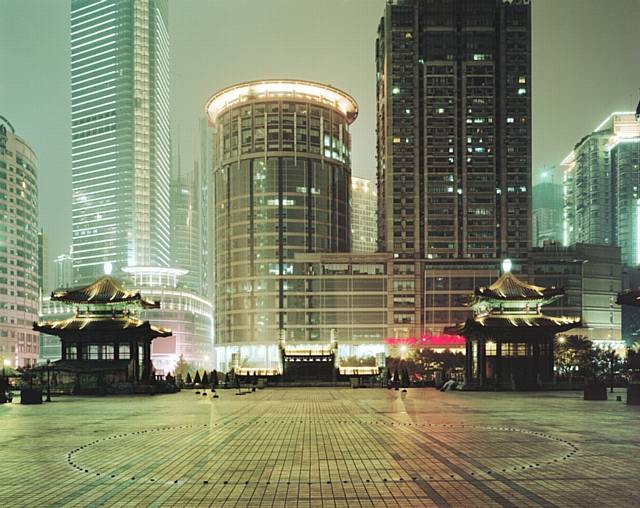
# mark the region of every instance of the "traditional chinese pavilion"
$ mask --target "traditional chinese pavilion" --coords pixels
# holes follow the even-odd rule
[[[144,299],[139,292],[128,291],[115,279],[109,276],[103,276],[88,286],[66,290],[55,290],[50,299],[76,306],[75,315],[69,319],[34,323],[33,330],[58,336],[62,343],[62,358],[54,364],[61,384],[72,384],[71,392],[78,393],[121,391],[141,385],[149,385],[153,380],[153,366],[151,362],[151,343],[154,338],[171,336],[170,330],[153,326],[147,321],[142,321],[136,316],[140,309],[159,308],[160,302]]]
[[[469,303],[475,315],[462,324],[448,329],[445,333],[458,334],[465,337],[466,358],[465,372],[466,378],[465,387],[469,389],[501,388],[506,389],[527,389],[538,388],[553,381],[554,349],[554,335],[580,325],[580,318],[545,316],[541,311],[542,306],[562,297],[565,291],[554,287],[546,288],[525,283],[505,269],[504,274],[489,287],[477,287]]]

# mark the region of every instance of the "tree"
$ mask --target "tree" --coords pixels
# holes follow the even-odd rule
[[[211,377],[211,381],[213,388],[217,388],[219,382],[217,369],[216,371],[215,368],[212,372]]]
[[[406,366],[402,368],[402,388],[406,388],[410,386],[410,383],[409,372]]]
[[[186,384],[190,384],[189,385],[193,384],[193,383],[190,373],[187,373],[186,382]]]
[[[206,369],[202,377],[202,385],[206,387],[207,386],[209,385],[209,379]]]
[[[180,384],[184,381],[187,376],[189,372],[189,366],[184,359],[183,355],[181,354],[176,365],[174,369],[174,375],[178,383]]]
[[[194,379],[194,384],[199,385],[202,383],[200,373],[199,375],[199,371],[196,370],[196,373]]]

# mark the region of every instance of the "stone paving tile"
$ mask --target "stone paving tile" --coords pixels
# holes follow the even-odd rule
[[[369,389],[268,389],[240,397],[222,389],[219,400],[189,392],[156,397],[62,398],[41,406],[0,405],[0,507],[58,506],[245,507],[522,506],[640,506],[637,478],[640,471],[640,409],[617,402],[584,402],[578,392],[552,393],[443,393],[430,389],[410,389],[408,393]]]

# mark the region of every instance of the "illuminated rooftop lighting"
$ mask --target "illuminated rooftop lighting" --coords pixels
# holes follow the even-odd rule
[[[103,271],[105,275],[111,275],[113,270],[113,266],[111,262],[107,261],[108,262],[104,262],[103,267]]]
[[[511,260],[507,258],[508,259],[504,259],[502,263],[502,267],[503,273],[506,273],[511,271],[512,267],[512,262]]]
[[[346,116],[349,123],[353,122],[358,114],[358,106],[354,98],[344,92],[330,86],[314,82],[295,80],[263,80],[242,83],[226,88],[213,95],[206,104],[205,109],[210,121],[214,123],[219,115],[228,108],[250,99],[289,97],[298,97],[302,99],[310,99],[322,104],[326,104],[336,108]]]
[[[148,274],[180,276],[187,274],[188,270],[179,268],[161,267],[132,266],[131,266],[121,268],[123,272],[131,274]]]

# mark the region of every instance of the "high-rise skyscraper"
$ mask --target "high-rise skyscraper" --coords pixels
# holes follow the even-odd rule
[[[73,255],[78,283],[87,282],[102,273],[105,263],[110,263],[116,276],[125,266],[168,266],[170,258],[170,229],[169,206],[170,179],[169,106],[169,61],[168,8],[166,0],[72,0],[71,9],[72,170],[73,188]]]
[[[524,259],[530,244],[531,190],[531,22],[529,0],[448,0],[394,0],[387,3],[378,31],[376,54],[377,91],[378,228],[381,249],[395,252],[399,258],[416,256],[429,259],[496,259],[504,257]]]
[[[32,330],[32,323],[38,319],[39,279],[39,239],[38,216],[37,159],[33,150],[23,139],[16,135],[13,127],[4,117],[0,116],[0,208],[2,215],[0,230],[0,363],[0,367],[5,361],[13,367],[35,365],[38,355],[39,341],[38,334]]]
[[[38,233],[38,283],[39,293],[42,295],[46,294],[49,290],[49,271],[48,241],[43,229],[41,228]]]
[[[375,252],[377,248],[377,192],[375,183],[368,179],[352,176],[351,209],[352,252]]]
[[[344,92],[323,84],[289,80],[269,80],[244,83],[229,87],[212,96],[206,107],[210,120],[216,129],[214,136],[213,205],[215,264],[214,329],[220,364],[230,365],[226,355],[247,355],[270,367],[279,360],[277,345],[282,339],[295,343],[331,343],[333,325],[325,323],[315,308],[323,305],[304,279],[313,269],[306,261],[297,259],[297,255],[311,253],[349,253],[350,247],[351,135],[348,128],[356,118],[358,110],[354,99]],[[334,310],[346,305],[335,303]]]
[[[640,123],[635,117],[633,112],[614,112],[592,132],[580,140],[573,150],[562,162],[564,173],[564,207],[563,240],[564,245],[583,243],[606,245],[618,245],[621,249],[623,263],[630,265],[640,265]]]
[[[207,298],[212,299],[214,263],[214,236],[213,227],[215,222],[211,216],[213,193],[212,179],[213,175],[213,129],[207,117],[203,117],[199,121],[200,177],[200,206],[201,210],[200,219],[201,234],[200,234],[202,254],[201,267],[202,295]]]
[[[532,187],[532,242],[534,246],[541,247],[547,241],[554,241],[558,243],[562,243],[563,189],[561,184],[554,183],[553,178],[555,167],[551,167],[543,170],[537,184]]]
[[[189,173],[178,172],[172,179],[171,186],[171,252],[172,266],[188,271],[181,278],[182,284],[198,294],[203,294],[202,280],[201,276],[203,255],[201,239],[201,233],[200,180],[198,164],[197,162],[193,171]]]
[[[74,286],[73,259],[71,252],[70,253],[57,256],[54,260],[54,282],[55,288],[70,288]]]

